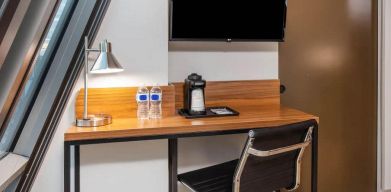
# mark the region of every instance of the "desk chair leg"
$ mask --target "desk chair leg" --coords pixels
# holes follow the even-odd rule
[[[313,130],[312,147],[312,157],[311,166],[312,164],[311,173],[311,191],[313,192],[317,192],[317,185],[318,181],[317,177],[318,171],[318,128],[316,125],[315,128]]]
[[[80,147],[79,145],[75,145],[74,148],[74,165],[75,169],[74,167],[75,175],[74,173],[75,179],[75,192],[80,192]]]
[[[171,138],[173,139],[168,139],[168,150],[169,176],[169,192],[177,192],[178,185],[177,182],[177,166],[178,161],[177,154],[178,153],[177,150],[178,150],[177,145],[178,139],[176,138]]]
[[[71,157],[70,159],[71,153],[71,149],[70,151],[71,145],[65,142],[64,145],[64,192],[70,192],[71,180],[70,169]]]

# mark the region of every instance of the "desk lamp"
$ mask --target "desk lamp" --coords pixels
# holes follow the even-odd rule
[[[115,73],[123,71],[123,69],[111,52],[111,44],[107,40],[101,41],[99,49],[92,49],[88,48],[88,38],[86,35],[85,40],[85,52],[84,50],[85,58],[85,62],[84,85],[84,105],[83,118],[76,118],[76,126],[81,127],[91,127],[102,126],[106,125],[111,124],[112,120],[111,115],[107,114],[94,114],[88,115],[88,73],[89,69],[88,64],[88,52],[98,52],[100,53],[93,66],[90,71],[95,74]]]

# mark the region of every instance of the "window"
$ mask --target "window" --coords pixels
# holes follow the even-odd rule
[[[22,125],[26,115],[29,111],[30,104],[34,98],[39,87],[41,80],[44,76],[45,72],[48,67],[50,59],[58,43],[61,32],[64,28],[66,23],[66,20],[69,16],[70,10],[75,0],[62,0],[55,15],[38,53],[32,65],[32,68],[29,75],[24,87],[22,90],[14,108],[14,112],[12,114],[9,118],[10,119],[5,127],[5,130],[0,140],[0,156],[2,153],[4,157],[4,154],[10,149],[15,137],[17,136],[18,131]]]
[[[18,174],[5,179],[14,181],[12,185],[0,183],[0,187],[8,186],[7,191],[29,191],[41,164],[60,119],[65,106],[83,66],[84,57],[83,52],[85,35],[93,40],[111,0],[46,0],[34,2],[30,4],[15,38],[3,63],[0,56],[0,152],[4,157],[0,159],[0,166],[14,156],[26,158],[27,162],[17,169],[10,171]],[[31,36],[41,43],[34,45],[34,55],[28,56],[31,52],[20,49],[30,50],[30,46],[26,40],[25,35]],[[27,27],[36,24],[31,28],[44,28],[43,32],[30,31]],[[20,83],[15,83],[6,77],[10,76],[21,79]],[[12,85],[18,90],[12,95],[7,92]],[[33,17],[35,9],[35,15],[47,15],[46,20]],[[4,107],[3,101],[8,102],[10,107]],[[9,70],[16,74],[8,75]],[[49,9],[40,4],[49,5]],[[28,22],[34,18],[36,22]],[[2,84],[10,84],[10,86],[2,86]],[[23,66],[18,68],[16,65]],[[11,59],[7,58],[11,55]]]
[[[0,19],[2,17],[4,12],[5,6],[7,2],[8,1],[0,0]]]

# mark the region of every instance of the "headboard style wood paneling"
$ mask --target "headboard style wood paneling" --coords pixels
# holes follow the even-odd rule
[[[120,88],[88,88],[88,113],[91,114],[107,113],[113,116],[113,118],[132,118],[137,116],[137,108],[136,97],[137,87],[124,87]],[[161,86],[163,93],[163,102],[162,106],[163,116],[171,116],[175,114],[175,88],[172,84],[168,86]],[[76,116],[81,117],[83,113],[83,105],[84,89],[81,89],[78,96],[76,100]]]
[[[249,80],[247,81],[209,81],[206,83],[205,94],[206,106],[219,106],[246,105],[274,104],[280,104],[280,80]],[[176,91],[175,104],[176,108],[178,109],[183,107],[183,83],[173,83]]]
[[[207,106],[227,106],[234,107],[238,105],[253,106],[272,104],[280,104],[280,84],[279,80],[252,80],[250,81],[221,81],[207,82],[205,93]],[[132,118],[136,117],[137,105],[135,98],[138,87],[124,87],[122,88],[89,88],[88,97],[88,113],[93,114],[106,113],[111,115],[115,118]],[[172,116],[176,114],[176,109],[182,108],[183,104],[183,83],[173,83],[169,85],[161,87],[163,91],[163,102],[162,107],[163,113],[163,117]],[[83,105],[84,89],[81,89],[76,100],[76,116],[81,117],[83,113]]]

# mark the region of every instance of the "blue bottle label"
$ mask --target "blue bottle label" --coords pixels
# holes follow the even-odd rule
[[[157,93],[152,93],[151,96],[151,100],[154,101],[161,101],[162,97],[161,99],[161,94]]]
[[[148,101],[148,94],[137,94],[136,96],[136,100],[139,101]]]

